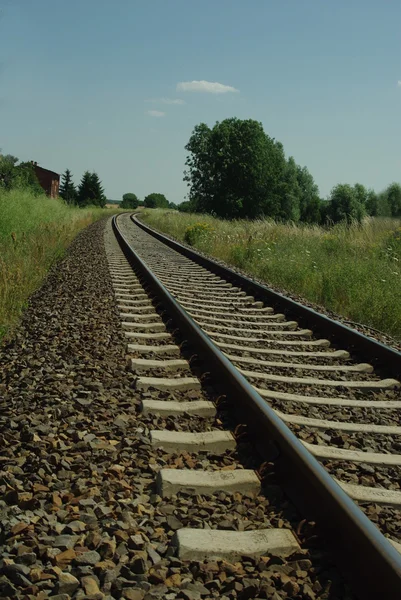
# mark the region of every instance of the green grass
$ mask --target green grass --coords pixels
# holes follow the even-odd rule
[[[277,288],[299,296],[335,312],[346,318],[375,328],[401,341],[401,221],[393,219],[367,219],[360,225],[338,225],[330,229],[325,229],[318,226],[304,226],[276,223],[267,220],[247,221],[226,221],[203,215],[194,215],[165,210],[155,209],[142,212],[142,219],[150,225],[180,240],[189,242],[196,248],[224,261]]]
[[[7,192],[0,190],[0,339],[17,323],[31,293],[39,287],[51,265],[63,256],[64,251],[79,231],[96,220],[118,211],[91,207],[80,209],[68,206],[60,199],[51,199],[44,196],[35,197],[27,190],[14,190]]]

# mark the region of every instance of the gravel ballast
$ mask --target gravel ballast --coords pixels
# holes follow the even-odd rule
[[[151,447],[148,432],[156,427],[185,431],[195,421],[194,430],[207,431],[213,419],[167,419],[138,414],[142,399],[166,397],[166,392],[137,392],[126,350],[127,346],[114,297],[105,254],[103,220],[91,226],[76,238],[64,259],[52,269],[42,287],[32,297],[16,335],[0,348],[1,383],[0,388],[0,598],[108,599],[203,598],[273,598],[350,600],[354,597],[327,559],[324,548],[308,544],[310,524],[302,531],[303,551],[286,559],[269,555],[236,561],[179,561],[170,542],[181,526],[242,531],[252,528],[294,527],[300,517],[273,484],[259,496],[237,493],[190,497],[184,493],[164,500],[156,494],[155,477],[161,467],[216,469],[256,467],[245,442],[224,457],[200,454],[169,454]]]

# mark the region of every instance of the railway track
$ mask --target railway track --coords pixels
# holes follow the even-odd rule
[[[398,380],[401,362],[400,354],[242,277],[149,230],[127,214],[113,219],[113,229],[119,244],[110,241],[109,264],[114,287],[137,389],[142,395],[142,414],[153,415],[160,427],[149,432],[151,445],[168,453],[208,453],[215,457],[213,467],[192,469],[160,468],[155,479],[161,497],[224,493],[261,494],[261,480],[271,468],[274,477],[305,516],[316,521],[330,543],[336,558],[353,582],[360,598],[399,598],[401,593],[400,514],[401,505],[399,440],[401,429],[397,412],[401,405]],[[252,526],[252,518],[244,531],[182,527],[177,530],[172,543],[181,559],[223,557],[234,560],[244,555],[302,556],[299,540],[292,527]],[[236,442],[250,441],[268,461],[255,473],[255,465],[246,468],[239,462],[224,463],[224,457],[236,451]],[[232,413],[243,426],[228,432]],[[188,430],[174,430],[173,423],[185,422]],[[294,580],[294,594],[303,594],[299,582]],[[185,339],[187,350],[176,343]],[[325,338],[314,334],[324,331]],[[377,373],[388,370],[382,378]]]

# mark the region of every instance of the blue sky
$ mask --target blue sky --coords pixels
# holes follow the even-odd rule
[[[287,155],[293,155],[297,163],[308,166],[324,197],[336,183],[362,183],[379,191],[392,181],[400,181],[401,101],[400,27],[401,3],[396,0],[196,0],[0,0],[0,148],[25,160],[37,160],[41,166],[60,172],[70,167],[77,183],[85,169],[96,170],[103,181],[107,197],[117,199],[125,192],[134,192],[141,198],[152,192],[162,192],[172,201],[181,202],[188,190],[182,179],[186,153],[184,148],[195,125],[202,121],[210,125],[227,117],[252,118],[262,122],[267,133],[282,142]]]

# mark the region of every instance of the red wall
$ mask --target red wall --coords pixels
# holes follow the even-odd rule
[[[37,165],[34,165],[34,169],[38,179],[41,186],[45,191],[47,195],[53,198],[57,198],[59,191],[59,175],[48,170],[42,168]]]

